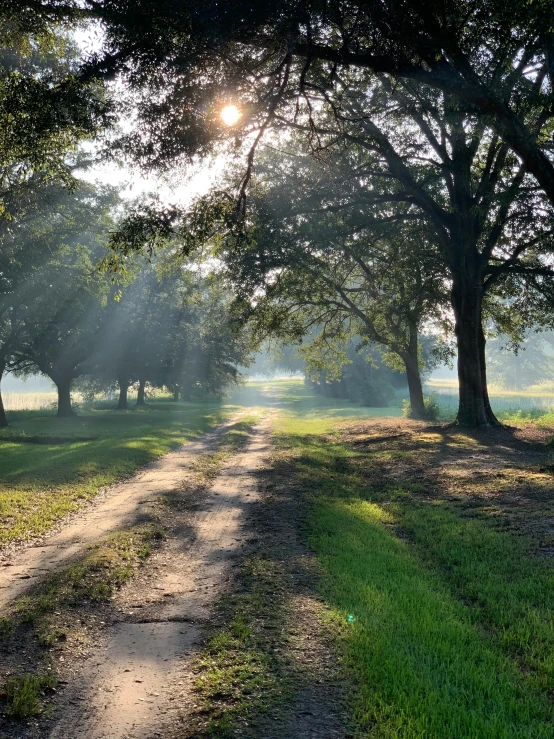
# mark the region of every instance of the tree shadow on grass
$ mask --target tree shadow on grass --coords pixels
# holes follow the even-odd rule
[[[364,731],[379,725],[379,736],[445,736],[548,736],[552,712],[548,701],[554,687],[554,571],[550,562],[535,556],[540,538],[525,525],[529,516],[550,518],[552,510],[548,494],[552,478],[543,466],[549,454],[546,435],[507,429],[484,434],[389,420],[381,423],[351,424],[344,428],[341,440],[331,436],[280,437],[284,452],[277,465],[277,477],[288,482],[309,505],[308,537],[325,571],[323,591],[343,630],[352,615],[352,632],[345,641],[347,659],[358,686],[355,692],[356,717]]]

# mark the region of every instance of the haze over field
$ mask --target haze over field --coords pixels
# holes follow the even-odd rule
[[[554,507],[552,496],[554,414],[554,6],[551,0],[426,0],[273,0],[189,0],[2,0],[0,9],[0,737],[17,739],[552,739],[554,721]]]

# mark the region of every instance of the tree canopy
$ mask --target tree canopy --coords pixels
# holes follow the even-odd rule
[[[487,316],[513,322],[517,294],[526,295],[525,322],[541,321],[539,306],[550,306],[554,173],[552,145],[554,106],[554,11],[549,2],[518,0],[508,8],[497,0],[470,5],[460,0],[439,1],[280,0],[268,6],[242,0],[178,4],[170,0],[142,3],[132,10],[121,0],[4,2],[0,11],[6,20],[5,40],[33,39],[14,77],[6,61],[5,97],[10,107],[10,84],[38,85],[54,102],[42,104],[40,94],[20,97],[25,120],[33,122],[32,102],[35,97],[46,119],[32,123],[40,140],[34,143],[24,125],[16,127],[23,144],[7,139],[6,150],[23,163],[27,140],[47,172],[50,110],[63,122],[57,142],[67,153],[79,138],[108,121],[110,109],[103,86],[118,81],[118,112],[129,120],[110,147],[141,168],[166,170],[215,151],[237,152],[244,159],[229,187],[183,214],[169,204],[144,205],[111,239],[124,258],[146,246],[149,256],[165,241],[179,240],[183,254],[208,241],[231,240],[224,256],[240,292],[249,284],[266,293],[257,301],[258,313],[271,302],[275,327],[296,304],[309,325],[324,302],[334,301],[335,334],[345,314],[360,324],[353,330],[387,346],[418,369],[417,335],[428,316],[453,324],[457,343],[460,396],[458,422],[469,425],[496,425],[487,392],[485,345]],[[59,47],[52,64],[47,50],[63,36],[64,24],[102,24],[102,47],[85,59],[63,63]],[[267,144],[286,149],[279,172],[290,180],[279,188],[264,181],[258,149]],[[319,164],[285,172],[291,147]],[[281,224],[263,210],[257,187],[279,203]],[[220,116],[223,105],[237,105],[238,115],[228,126]],[[276,310],[277,291],[287,302],[287,311]],[[381,256],[367,250],[375,242],[382,248]],[[301,295],[309,275],[309,295]],[[63,102],[72,89],[79,96]]]

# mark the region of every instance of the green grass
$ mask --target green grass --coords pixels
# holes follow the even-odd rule
[[[216,616],[218,624],[212,631],[205,647],[195,666],[197,674],[195,689],[201,705],[194,736],[199,738],[226,739],[237,736],[236,729],[242,732],[252,719],[276,710],[290,694],[289,680],[278,650],[286,616],[283,595],[286,579],[279,563],[256,552],[246,557],[237,576],[237,586],[218,605]]]
[[[229,401],[247,405],[269,407],[273,406],[288,414],[295,416],[321,418],[361,418],[402,416],[401,407],[371,408],[358,406],[348,400],[342,399],[327,398],[315,393],[305,385],[301,379],[284,380],[251,381],[243,388],[232,395]]]
[[[104,409],[84,411],[76,419],[56,419],[46,412],[18,412],[10,414],[11,426],[0,432],[0,545],[42,534],[57,520],[76,508],[79,502],[93,497],[99,489],[131,474],[139,467],[204,432],[225,418],[232,408],[221,405],[155,402],[142,409],[118,411]]]
[[[28,674],[19,676],[8,678],[5,683],[0,693],[0,700],[4,705],[4,713],[9,719],[22,720],[42,713],[45,709],[44,695],[55,691],[58,681],[50,675]]]
[[[492,409],[502,422],[517,425],[529,421],[533,421],[545,426],[552,426],[554,421],[554,395],[536,395],[509,393],[493,390],[489,392]],[[431,394],[438,405],[440,418],[444,420],[451,420],[455,418],[458,407],[458,394],[453,392],[446,393],[434,390]]]
[[[499,530],[493,519],[468,515],[465,509],[446,500],[418,498],[415,484],[380,479],[378,452],[356,450],[334,438],[335,418],[288,416],[278,418],[277,440],[280,451],[276,474],[303,493],[309,508],[307,537],[323,568],[322,590],[343,647],[345,668],[354,684],[352,712],[359,734],[377,739],[514,739],[552,737],[554,678],[554,569],[549,561],[530,556],[531,539],[516,532]]]
[[[344,658],[345,679],[352,685],[352,716],[359,736],[386,739],[536,739],[554,736],[554,568],[549,560],[531,556],[534,540],[516,530],[502,530],[495,518],[439,496],[426,493],[426,481],[387,475],[386,470],[408,461],[414,451],[361,449],[342,442],[337,428],[345,422],[399,414],[399,409],[369,409],[312,394],[300,381],[254,382],[234,395],[227,406],[154,403],[144,411],[116,412],[96,409],[73,421],[59,421],[38,413],[20,414],[11,428],[0,433],[1,461],[0,513],[6,542],[12,525],[22,536],[41,532],[83,498],[213,425],[237,407],[272,406],[280,411],[276,423],[277,454],[275,475],[298,491],[307,505],[306,536],[322,568],[321,591]],[[199,663],[197,688],[204,712],[199,719],[198,736],[227,737],[250,715],[276,708],[287,694],[286,677],[267,636],[282,626],[286,605],[275,591],[280,576],[273,561],[250,556],[239,575],[240,586],[223,601],[215,630]],[[19,600],[14,617],[31,625],[45,647],[64,637],[52,615],[79,602],[107,599],[146,557],[151,541],[140,532],[121,532],[52,579],[28,600]],[[222,446],[200,471],[209,478],[227,456],[241,449],[255,415],[253,411],[227,433]],[[9,695],[21,697],[22,711],[41,710],[40,687],[22,675]],[[15,624],[3,618],[0,631],[8,640]],[[3,699],[8,707],[16,705],[4,689]]]

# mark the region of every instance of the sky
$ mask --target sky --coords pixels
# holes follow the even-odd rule
[[[130,200],[151,193],[155,193],[168,203],[176,205],[186,205],[195,197],[204,195],[220,179],[225,166],[225,158],[222,156],[190,166],[186,171],[172,173],[164,178],[153,173],[149,176],[145,176],[136,169],[119,167],[114,164],[97,165],[76,174],[90,183],[95,181],[120,187],[122,198]],[[99,51],[102,47],[104,36],[100,25],[88,24],[86,28],[80,29],[74,32],[75,39],[85,57]],[[96,147],[94,143],[82,146],[85,152],[93,154]],[[121,128],[125,129],[124,122],[120,121]]]
[[[206,194],[221,176],[225,167],[225,160],[221,157],[213,160],[199,163],[190,167],[186,171],[181,173],[177,172],[161,177],[153,173],[147,177],[135,169],[118,167],[113,164],[96,165],[77,173],[79,177],[89,182],[100,182],[104,184],[110,184],[121,188],[121,197],[127,200],[131,200],[143,195],[155,193],[168,203],[176,205],[187,205],[196,197]]]

